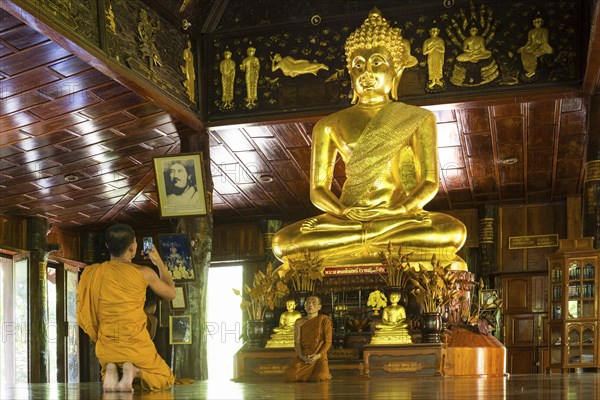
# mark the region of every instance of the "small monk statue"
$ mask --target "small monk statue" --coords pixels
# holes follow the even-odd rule
[[[375,8],[362,26],[350,35],[345,45],[345,54],[353,88],[354,106],[337,112],[320,120],[315,126],[312,135],[310,190],[311,200],[324,214],[299,221],[278,231],[273,238],[273,252],[284,263],[281,267],[280,275],[287,270],[286,260],[301,259],[307,250],[323,259],[323,266],[380,264],[379,252],[387,249],[390,243],[408,253],[413,252],[411,261],[428,264],[433,255],[456,270],[466,270],[466,264],[456,254],[466,240],[466,228],[459,220],[446,214],[425,211],[423,207],[436,196],[439,186],[439,173],[436,123],[434,114],[428,110],[396,101],[398,84],[405,68],[413,64],[413,59],[407,59],[400,30],[392,26]],[[347,175],[340,197],[332,190],[336,161],[339,155],[344,162]]]
[[[273,328],[273,334],[264,347],[269,348],[280,348],[287,347],[294,348],[294,328],[296,320],[302,317],[301,311],[295,310],[296,302],[293,298],[286,301],[286,307],[287,311],[281,314],[278,327]]]
[[[384,308],[381,323],[375,324],[375,332],[371,340],[371,344],[401,344],[412,343],[410,335],[408,331],[408,325],[406,321],[406,315],[404,307],[398,304],[400,298],[400,294],[396,292],[392,292],[389,297],[390,303],[392,303]]]

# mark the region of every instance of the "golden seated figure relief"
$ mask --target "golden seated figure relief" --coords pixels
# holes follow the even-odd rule
[[[387,306],[383,309],[382,322],[375,325],[375,332],[371,340],[371,344],[401,344],[412,343],[410,335],[408,331],[408,325],[406,321],[406,315],[404,307],[398,304],[400,298],[400,294],[396,292],[392,292],[389,299],[391,304]]]
[[[432,112],[397,101],[397,87],[406,64],[399,28],[392,28],[376,8],[358,29],[346,41],[345,52],[352,83],[355,105],[323,118],[314,126],[311,161],[310,194],[313,204],[325,213],[287,226],[275,234],[273,241],[274,254],[285,263],[281,268],[286,268],[285,258],[294,259],[302,258],[306,249],[324,259],[324,266],[380,264],[378,252],[387,249],[390,241],[394,247],[402,247],[404,253],[414,252],[410,261],[428,263],[434,253],[442,262],[452,263],[454,269],[466,270],[466,265],[456,254],[465,241],[466,229],[462,223],[449,215],[426,211],[422,208],[436,195],[439,185],[436,120]],[[340,197],[333,194],[334,167],[338,154],[345,163],[346,180]]]
[[[265,347],[268,348],[294,347],[294,328],[296,320],[302,317],[302,315],[300,311],[295,310],[296,302],[293,298],[286,301],[286,307],[287,311],[282,313],[280,317],[279,326],[274,328],[273,329],[273,334],[267,342]]]

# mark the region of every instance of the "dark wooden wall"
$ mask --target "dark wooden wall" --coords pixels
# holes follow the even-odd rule
[[[567,238],[567,211],[565,202],[560,204],[546,204],[505,206],[500,209],[499,237],[498,250],[499,248],[498,261],[499,270],[503,272],[533,271],[546,269],[546,256],[557,251],[558,247],[551,247],[520,249],[508,249],[508,237],[519,236],[558,234],[559,238]]]

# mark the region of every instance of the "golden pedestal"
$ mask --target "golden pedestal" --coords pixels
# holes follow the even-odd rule
[[[294,349],[294,336],[292,331],[292,335],[282,334],[273,334],[270,339],[266,342],[265,348],[281,348]]]
[[[410,335],[407,329],[403,329],[398,331],[383,331],[379,330],[375,332],[371,339],[370,345],[398,345],[411,344],[412,340]]]

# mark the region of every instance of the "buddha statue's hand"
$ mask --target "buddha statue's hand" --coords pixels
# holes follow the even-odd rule
[[[362,229],[362,223],[358,221],[354,221],[349,219],[342,219],[338,218],[334,219],[330,219],[326,221],[321,220],[321,222],[315,217],[304,220],[300,228],[300,232],[304,233],[308,233],[318,231],[353,231]]]
[[[406,214],[406,208],[402,205],[394,209],[390,208],[388,204],[379,204],[379,205],[364,207],[349,207],[344,210],[343,215],[350,219],[358,221],[370,221],[387,217]]]

